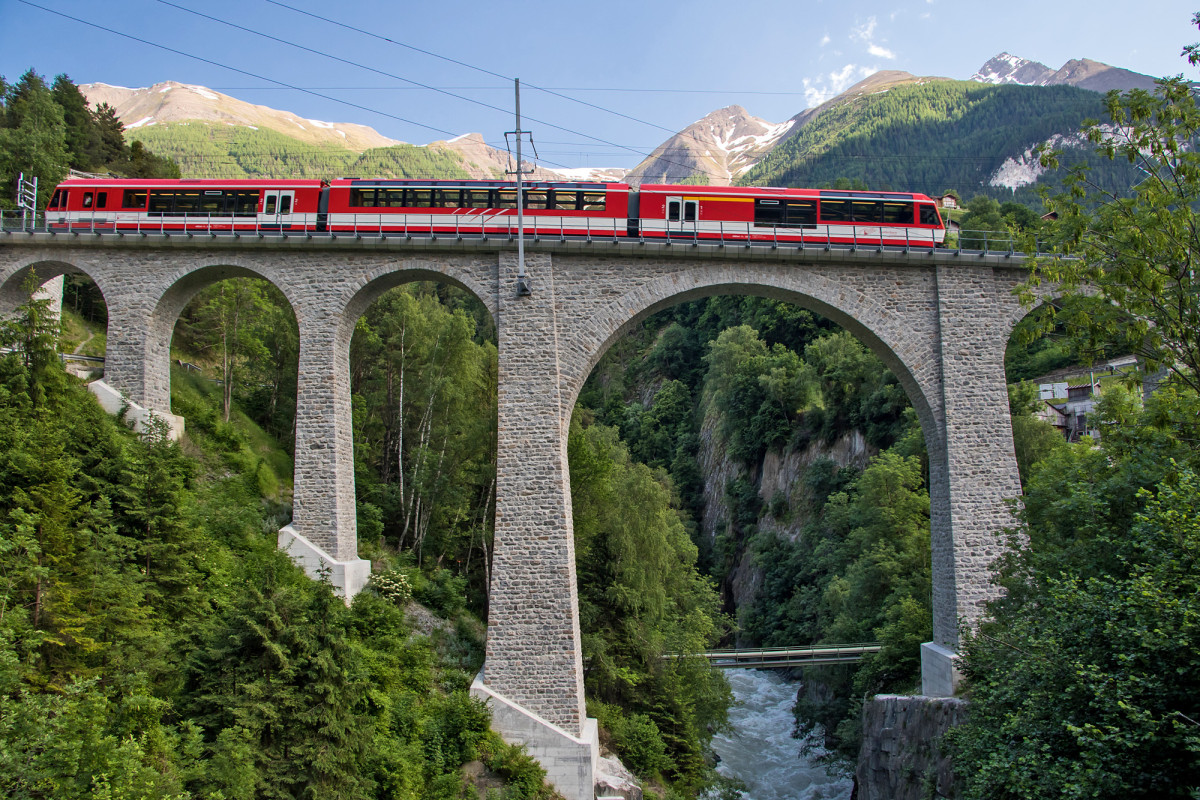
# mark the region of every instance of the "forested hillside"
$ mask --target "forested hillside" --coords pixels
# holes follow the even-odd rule
[[[466,694],[481,659],[482,633],[453,582],[429,580],[417,570],[387,572],[388,558],[376,590],[362,592],[349,609],[325,584],[310,580],[275,547],[276,530],[285,520],[290,461],[250,419],[238,412],[225,422],[218,387],[177,370],[173,376],[173,408],[187,416],[189,435],[183,447],[158,434],[140,438],[107,416],[54,356],[55,334],[43,304],[33,302],[4,327],[3,344],[21,343],[23,349],[0,359],[0,793],[15,798],[458,797],[463,783],[460,765],[480,758],[510,797],[546,796],[539,767],[488,730],[487,712]],[[413,595],[445,617],[419,632],[403,608]]]
[[[407,145],[371,149],[361,153],[342,148],[303,143],[268,129],[191,122],[164,124],[136,129],[129,134],[131,138],[175,161],[183,174],[191,178],[249,178],[274,177],[324,179],[341,176],[360,176],[376,178],[470,178],[460,157],[445,150]]]
[[[678,306],[653,316],[602,360],[580,399],[598,422],[616,428],[636,458],[669,474],[688,516],[688,528],[706,570],[721,587],[724,605],[738,623],[732,636],[742,645],[798,646],[811,643],[883,640],[885,651],[853,668],[836,668],[815,677],[834,690],[819,703],[802,707],[804,726],[826,725],[830,743],[851,752],[857,743],[856,713],[849,699],[880,691],[909,691],[919,683],[919,644],[930,637],[928,499],[922,438],[902,389],[883,364],[847,332],[798,306],[757,298],[719,297]],[[839,463],[828,456],[836,441],[859,434],[874,459]],[[795,479],[781,478],[784,464],[794,465]]]
[[[1036,186],[1029,185],[1014,189],[989,183],[1005,162],[1056,136],[1076,134],[1084,120],[1103,116],[1104,97],[1094,92],[1070,87],[996,86],[967,82],[941,80],[893,86],[884,92],[856,97],[828,108],[764,158],[740,182],[746,185],[829,187],[840,179],[875,190],[916,191],[936,196],[952,189],[967,197],[981,194],[1038,205]],[[1067,157],[1102,167],[1096,176],[1102,185],[1124,189],[1136,182],[1129,167],[1095,158],[1088,149],[1070,149]],[[1036,164],[1036,157],[1027,153],[1026,167]]]

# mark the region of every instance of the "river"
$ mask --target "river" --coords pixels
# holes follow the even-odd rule
[[[737,703],[729,712],[732,731],[714,737],[712,745],[721,760],[717,770],[722,774],[740,779],[747,787],[742,800],[848,800],[853,782],[848,778],[829,775],[822,766],[810,763],[798,756],[801,743],[791,737],[794,722],[792,711],[798,687],[796,683],[783,680],[777,673],[766,670],[737,669],[726,672]]]

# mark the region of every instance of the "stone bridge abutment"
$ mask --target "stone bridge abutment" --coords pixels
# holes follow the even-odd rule
[[[615,340],[647,316],[674,304],[717,294],[756,294],[792,302],[826,316],[856,334],[896,375],[918,413],[929,453],[933,568],[933,640],[922,650],[926,694],[953,693],[959,624],[972,624],[994,592],[988,566],[1002,551],[1004,529],[1012,523],[1009,502],[1019,494],[1003,364],[1009,333],[1023,312],[1011,290],[1025,277],[1019,258],[922,252],[744,250],[737,248],[560,243],[530,247],[526,268],[533,290],[527,297],[516,294],[516,254],[501,244],[346,242],[315,245],[300,238],[218,244],[167,237],[141,240],[0,237],[0,314],[21,300],[20,280],[32,267],[42,279],[75,270],[93,277],[110,309],[106,382],[155,413],[170,413],[169,356],[173,326],[186,304],[204,286],[227,277],[258,276],[276,285],[292,305],[300,332],[293,521],[280,535],[280,543],[313,573],[324,565],[341,591],[351,596],[366,582],[370,565],[357,557],[349,353],[356,319],[385,291],[409,280],[452,282],[479,297],[494,318],[498,337],[498,436],[496,516],[486,662],[473,690],[491,702],[496,726],[508,737],[527,743],[565,795],[589,798],[597,744],[595,726],[585,715],[567,444],[572,408],[591,370]]]

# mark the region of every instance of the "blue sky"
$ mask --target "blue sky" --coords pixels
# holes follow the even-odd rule
[[[31,67],[47,77],[66,72],[76,83],[99,82],[138,88],[166,80],[204,85],[242,99],[322,120],[366,124],[393,138],[420,143],[476,131],[496,145],[513,126],[511,77],[520,77],[525,128],[532,129],[541,159],[553,166],[631,166],[667,136],[717,108],[736,103],[771,122],[780,122],[883,68],[964,80],[1002,50],[1058,68],[1069,59],[1086,57],[1153,75],[1197,74],[1178,56],[1183,45],[1200,40],[1189,20],[1199,4],[1160,0],[1133,7],[1127,2],[974,2],[970,0],[792,0],[785,2],[606,0],[602,3],[459,0],[416,4],[402,0],[204,0],[0,0],[0,74],[11,81]]]

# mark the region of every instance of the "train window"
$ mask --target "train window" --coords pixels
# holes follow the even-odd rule
[[[403,207],[405,200],[404,189],[378,189],[376,192],[376,207]]]
[[[684,201],[684,222],[695,222],[698,215],[698,201]]]
[[[755,226],[766,227],[771,227],[779,225],[783,223],[783,207],[778,200],[773,200],[755,199],[754,222]]]
[[[168,214],[172,211],[174,197],[172,193],[166,192],[153,192],[149,194],[149,205],[148,210],[150,214],[160,216]]]
[[[99,192],[97,195],[97,208],[106,208],[107,202],[107,192]]]
[[[820,203],[820,216],[823,222],[846,222],[851,220],[851,209],[849,200],[822,199]]]
[[[490,208],[490,195],[489,190],[483,189],[473,189],[471,190],[464,190],[463,195],[464,207],[475,208]]]
[[[940,221],[936,207],[930,204],[919,204],[920,224],[925,225],[932,225],[936,226],[940,224]]]
[[[278,197],[274,192],[267,195],[263,213],[267,215],[274,215],[276,211]]]
[[[912,224],[914,218],[913,211],[913,207],[911,203],[896,202],[883,202],[883,224]]]
[[[428,189],[407,189],[405,196],[405,202],[408,207],[425,208],[431,207],[432,201],[432,190]]]
[[[82,205],[84,209],[92,208],[93,204],[94,196],[92,192],[84,193],[83,201]]]
[[[226,211],[234,216],[256,216],[259,197],[259,191],[236,191],[226,193]]]
[[[205,191],[198,200],[196,212],[208,215],[221,215],[224,210],[224,193],[221,191]]]
[[[48,209],[57,209],[60,201],[60,198],[62,194],[62,190],[56,189],[53,194],[48,205]]]
[[[353,207],[373,207],[375,204],[375,189],[352,189],[350,193],[349,205]]]
[[[882,203],[877,201],[851,200],[853,220],[857,222],[880,223],[882,220]]]
[[[147,192],[142,190],[130,190],[128,189],[123,192],[121,204],[123,208],[132,208],[145,209],[147,200]]]
[[[606,206],[606,194],[602,192],[584,192],[582,196],[582,206],[583,210],[590,211],[594,210],[599,211],[605,210]]]
[[[555,190],[553,195],[554,199],[554,209],[559,210],[577,210],[579,201],[579,193],[575,191],[565,190]]]
[[[292,210],[292,195],[290,194],[282,194],[280,197],[280,203],[279,214],[290,214]]]
[[[679,200],[669,200],[667,203],[667,221],[679,221],[681,216],[681,204]]]
[[[461,207],[461,191],[457,189],[444,189],[442,190],[435,190],[435,199],[434,206],[449,208],[456,208]]]
[[[517,208],[516,195],[516,190],[510,189],[501,189],[497,191],[497,195],[494,208],[513,209]]]
[[[817,220],[817,211],[815,201],[790,201],[785,204],[785,212],[786,226],[795,227],[815,225]]]
[[[534,191],[526,191],[524,194],[525,207],[529,209],[539,210],[548,208],[549,192],[546,190],[536,190]]]

